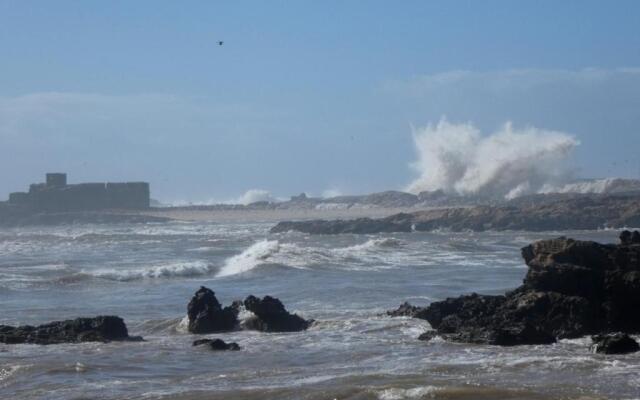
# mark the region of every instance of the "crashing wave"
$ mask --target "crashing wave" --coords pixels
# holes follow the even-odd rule
[[[233,275],[249,271],[261,264],[280,251],[280,243],[276,240],[263,240],[254,244],[239,254],[228,259],[218,273],[216,277],[221,277]]]
[[[188,262],[180,262],[146,268],[117,270],[117,269],[86,271],[82,271],[81,273],[104,279],[118,281],[129,281],[150,278],[189,277],[207,275],[213,272],[217,268],[203,261],[190,261]]]
[[[570,174],[565,162],[572,151],[580,143],[574,137],[562,132],[544,130],[532,127],[521,129],[514,128],[511,123],[506,123],[500,130],[487,136],[482,136],[479,130],[471,124],[452,124],[443,118],[435,125],[431,124],[414,132],[414,139],[419,159],[411,166],[421,175],[409,185],[408,191],[413,193],[441,191],[450,195],[500,197],[514,197],[538,192],[544,185],[565,182]]]

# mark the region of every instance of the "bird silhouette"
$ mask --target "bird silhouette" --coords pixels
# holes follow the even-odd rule
[[[225,43],[222,41],[218,41],[218,45],[221,46]]]

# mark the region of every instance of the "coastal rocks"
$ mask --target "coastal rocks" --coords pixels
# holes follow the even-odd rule
[[[520,230],[535,231],[579,229],[598,229],[604,227],[613,227],[636,226],[640,223],[640,195],[623,196],[606,195],[598,196],[571,196],[567,198],[561,197],[555,200],[540,201],[535,199],[523,199],[498,206],[488,205],[465,207],[436,208],[408,213],[401,213],[378,219],[364,218],[344,220],[283,221],[272,227],[271,233],[297,231],[308,234],[364,234],[440,230],[444,229],[452,231]]]
[[[48,344],[92,342],[127,341],[142,341],[142,337],[132,337],[128,335],[128,330],[122,318],[115,316],[99,316],[94,318],[79,318],[72,320],[57,321],[37,326],[20,326],[16,327],[0,325],[0,343],[13,344],[20,344],[24,343],[48,345]]]
[[[247,310],[256,315],[245,321],[243,325],[247,329],[269,332],[288,332],[305,330],[310,326],[313,321],[304,319],[296,314],[292,314],[287,311],[282,303],[276,298],[269,296],[260,299],[251,295],[244,300],[244,305]]]
[[[252,295],[248,296],[244,301],[234,301],[231,306],[222,308],[213,291],[205,287],[201,287],[194,295],[188,305],[188,329],[190,333],[202,334],[232,331],[238,329],[256,330],[268,332],[286,332],[306,330],[313,321],[304,319],[298,315],[289,313],[279,299],[269,296],[260,299]],[[240,324],[238,316],[243,307],[253,314]]]
[[[416,316],[425,308],[414,306],[407,302],[403,302],[397,309],[388,311],[387,311],[386,315],[394,317],[401,317],[403,316],[420,318]]]
[[[361,218],[350,220],[336,220],[288,221],[280,222],[275,226],[271,228],[270,233],[279,233],[291,231],[296,231],[309,234],[341,234],[345,233],[356,234],[390,233],[395,232],[411,232],[413,218],[411,214],[401,213],[389,217],[377,219],[367,218]]]
[[[433,303],[424,309],[406,304],[389,315],[409,315],[427,320],[440,336],[448,340],[464,342],[503,345],[538,344],[552,343],[558,338],[573,338],[581,336],[620,331],[630,333],[640,332],[640,316],[637,311],[640,307],[640,244],[628,239],[640,233],[623,233],[621,245],[605,245],[589,241],[580,241],[566,238],[538,241],[522,249],[522,255],[529,268],[522,286],[502,296],[472,294]]]
[[[632,338],[628,335],[623,333],[614,333],[610,334],[596,335],[592,336],[593,344],[590,349],[595,353],[612,354],[625,354],[640,351],[640,345]]]
[[[215,296],[213,291],[205,287],[201,287],[193,296],[188,305],[188,331],[192,333],[203,334],[221,332],[225,332],[233,330],[238,326],[238,308],[233,306],[223,308]]]
[[[203,339],[195,340],[192,345],[195,346],[204,346],[214,351],[228,351],[226,350],[236,351],[240,350],[240,346],[235,342],[227,343],[220,339]]]

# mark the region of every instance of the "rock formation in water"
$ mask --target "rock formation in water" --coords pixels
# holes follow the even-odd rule
[[[552,343],[558,338],[573,338],[582,336],[615,332],[640,333],[640,239],[640,233],[624,231],[621,235],[621,243],[617,245],[605,245],[590,241],[581,241],[565,238],[538,241],[522,249],[522,255],[529,268],[522,286],[504,295],[496,296],[472,294],[433,303],[426,308],[415,308],[406,304],[389,314],[409,315],[427,320],[435,330],[424,334],[421,339],[428,339],[437,334],[448,340],[464,342],[503,345],[538,344]]]
[[[592,336],[593,344],[591,347],[592,351],[596,353],[611,354],[625,354],[640,351],[640,345],[632,338],[626,334],[618,332],[618,333],[596,335]]]
[[[252,312],[255,316],[244,322],[244,328],[269,332],[286,332],[306,330],[310,326],[313,321],[304,319],[296,314],[292,314],[287,311],[282,303],[276,298],[269,296],[260,299],[251,295],[245,298],[244,305],[247,310]]]
[[[227,343],[222,340],[223,339],[203,339],[195,340],[192,345],[195,346],[204,346],[210,349],[210,350],[219,351],[231,350],[234,351],[240,350],[240,346],[235,342]]]
[[[236,301],[230,306],[223,308],[216,298],[214,291],[202,286],[194,295],[188,305],[188,332],[202,334],[222,332],[227,332],[238,329],[256,330],[270,332],[285,332],[306,330],[313,321],[304,319],[298,315],[289,313],[279,299],[267,296],[261,299],[251,295],[243,301]],[[254,314],[240,324],[238,315],[242,307]]]
[[[192,333],[201,334],[232,331],[238,327],[238,309],[232,306],[222,307],[215,296],[213,291],[203,286],[194,295],[190,301],[187,308],[188,322],[188,331]]]
[[[443,229],[454,231],[517,230],[539,231],[554,230],[615,228],[640,225],[640,197],[636,195],[627,196],[579,196],[544,202],[534,201],[528,202],[522,199],[513,204],[501,206],[481,206],[433,209],[408,213],[402,213],[379,219],[365,218],[343,220],[283,221],[272,227],[270,233],[278,233],[290,231],[297,231],[309,234],[364,234],[417,231],[431,231]]]
[[[13,344],[20,344],[24,343],[49,345],[48,344],[92,342],[127,341],[141,341],[142,337],[133,337],[129,336],[127,328],[122,318],[115,316],[99,316],[94,318],[79,318],[72,320],[57,321],[37,326],[26,325],[17,327],[0,325],[0,343]]]

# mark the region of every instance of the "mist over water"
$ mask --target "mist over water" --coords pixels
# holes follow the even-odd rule
[[[442,190],[446,193],[467,196],[482,196],[512,198],[527,194],[534,193],[569,182],[571,174],[567,161],[575,147],[581,143],[571,135],[563,132],[546,130],[533,127],[517,128],[508,122],[495,132],[483,136],[478,128],[470,123],[452,123],[443,118],[436,124],[428,124],[426,127],[415,129],[413,135],[418,158],[411,166],[420,175],[406,189],[411,192]]]

